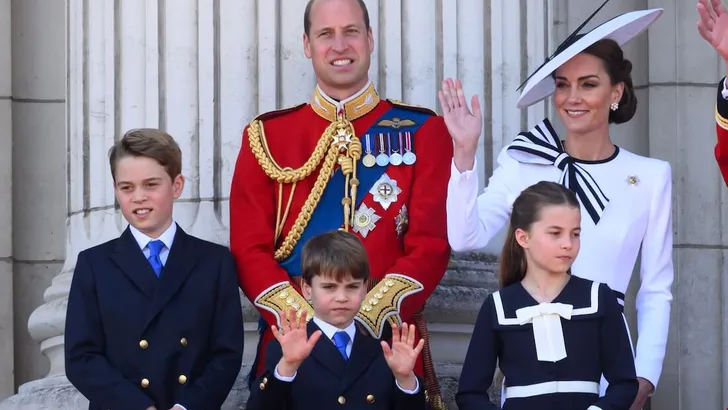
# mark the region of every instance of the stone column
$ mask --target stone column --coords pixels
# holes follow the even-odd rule
[[[676,271],[669,351],[660,387],[653,400],[655,409],[728,408],[728,323],[726,316],[728,308],[728,191],[719,174],[712,151],[716,142],[714,112],[718,82],[727,72],[720,56],[697,33],[695,22],[698,18],[694,3],[677,0],[648,0],[649,7],[665,7],[665,14],[652,30],[649,39],[649,83],[649,146],[651,155],[670,160],[673,167],[675,239],[674,261]]]
[[[0,409],[83,409],[89,404],[69,383],[65,376],[63,341],[67,297],[78,251],[118,236],[127,225],[116,209],[107,153],[116,138],[129,128],[158,127],[166,130],[177,139],[183,151],[183,172],[188,179],[185,191],[175,207],[175,218],[188,233],[220,243],[227,243],[228,193],[232,170],[240,143],[240,133],[245,122],[254,115],[256,84],[247,69],[255,59],[255,5],[251,2],[200,0],[157,1],[153,0],[126,0],[116,9],[113,2],[86,0],[68,0],[68,87],[67,91],[68,157],[68,209],[65,264],[43,296],[45,303],[33,311],[27,329],[51,364],[46,377],[21,385],[18,394],[0,404]],[[254,317],[248,308],[246,312],[246,363],[251,363],[256,340]],[[236,408],[241,399],[240,386],[235,387],[229,408]]]
[[[11,15],[10,0],[0,0],[0,190],[3,194],[0,200],[0,226],[6,227],[0,234],[0,400],[12,395],[14,388],[13,292],[12,229],[8,228],[12,226],[12,154],[11,69]]]

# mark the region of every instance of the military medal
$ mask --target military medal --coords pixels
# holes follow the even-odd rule
[[[384,144],[384,135],[381,133],[379,133],[379,155],[377,155],[376,160],[376,164],[383,167],[389,164],[389,158],[388,156],[385,152],[387,151]]]
[[[395,218],[395,223],[396,225],[395,229],[399,238],[405,232],[409,222],[408,219],[408,215],[407,206],[403,205],[398,214]]]
[[[365,134],[365,140],[366,148],[365,146],[366,153],[367,154],[363,157],[362,162],[365,167],[371,167],[375,165],[376,164],[376,160],[374,156],[372,155],[370,134]]]
[[[360,234],[364,238],[376,227],[376,223],[381,217],[376,214],[374,209],[368,207],[364,204],[362,204],[359,209],[355,211],[353,231]]]
[[[404,164],[409,165],[413,165],[416,161],[416,155],[412,151],[412,147],[411,132],[405,132],[405,153],[403,156],[403,160]]]
[[[403,161],[402,155],[400,153],[402,142],[402,134],[400,131],[397,136],[394,137],[395,142],[398,142],[395,149],[390,142],[390,147],[392,147],[392,152],[390,156],[390,164],[397,166],[401,165]]]
[[[387,210],[391,204],[397,201],[398,195],[402,193],[401,187],[399,188],[396,180],[391,179],[385,172],[376,183],[372,187],[369,192],[372,196],[375,202],[379,203],[383,209]]]

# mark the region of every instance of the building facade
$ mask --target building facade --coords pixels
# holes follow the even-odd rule
[[[206,239],[227,244],[229,187],[244,125],[259,113],[308,101],[316,81],[302,50],[304,0],[0,0],[0,192],[0,223],[7,228],[0,231],[0,410],[82,409],[87,403],[64,378],[63,332],[68,291],[78,251],[118,235],[125,228],[114,201],[106,153],[116,137],[131,127],[160,127],[171,133],[182,145],[187,186],[174,214],[184,230]],[[673,169],[675,282],[670,339],[662,377],[651,408],[663,410],[728,407],[728,291],[728,195],[713,159],[715,86],[726,71],[717,55],[697,34],[695,2],[680,0],[612,0],[586,28],[626,11],[662,6],[664,14],[650,30],[624,48],[634,65],[633,76],[640,104],[634,120],[612,128],[614,142],[630,151],[670,161]],[[443,77],[461,77],[467,92],[480,94],[486,120],[478,154],[484,184],[499,150],[521,130],[546,115],[553,118],[549,101],[520,112],[515,107],[519,83],[585,18],[601,4],[601,0],[367,0],[376,41],[370,74],[381,95],[438,110],[437,91]],[[495,286],[495,255],[499,242],[480,252],[455,256],[447,276],[427,307],[434,354],[445,394],[451,398],[479,305]],[[246,301],[244,310],[246,335],[245,364],[251,365],[257,338],[255,310]],[[238,408],[246,393],[242,376],[230,397],[228,408]],[[627,305],[632,305],[639,277],[637,268]],[[634,310],[627,308],[630,321],[635,324]]]

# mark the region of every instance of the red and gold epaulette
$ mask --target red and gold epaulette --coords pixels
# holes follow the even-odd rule
[[[434,111],[425,107],[416,105],[407,104],[399,100],[387,99],[390,103],[396,106],[415,111],[420,112],[434,116],[439,115]]]
[[[307,105],[307,103],[304,103],[286,108],[284,108],[263,113],[258,115],[254,120],[264,121],[297,111]]]

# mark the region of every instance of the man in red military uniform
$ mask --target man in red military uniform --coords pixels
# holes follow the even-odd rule
[[[272,336],[269,326],[280,325],[278,312],[282,309],[308,310],[309,319],[314,313],[300,291],[300,250],[308,238],[325,231],[343,229],[356,233],[367,249],[371,267],[370,290],[355,319],[374,337],[388,338],[389,321],[415,323],[419,336],[428,339],[422,312],[425,302],[438,285],[447,267],[450,251],[447,240],[445,203],[453,145],[442,118],[429,110],[380,98],[367,75],[374,43],[366,7],[362,0],[315,0],[308,3],[304,17],[304,52],[313,64],[317,85],[309,102],[288,109],[262,114],[246,126],[233,178],[230,197],[230,245],[237,262],[241,289],[261,313],[261,336],[253,371],[255,377],[263,371],[265,349]],[[424,380],[429,402],[433,408],[443,408],[427,342],[415,370]]]
[[[719,0],[699,0],[697,6],[700,17],[698,28],[700,34],[723,58],[728,68],[728,12]],[[724,180],[728,186],[728,84],[725,76],[718,85],[718,92],[715,112],[717,141],[714,152],[716,160]]]

